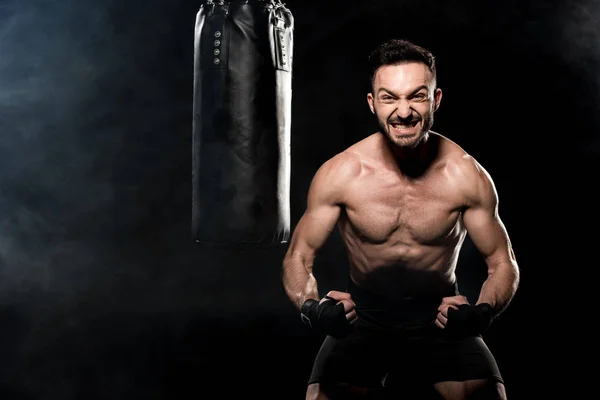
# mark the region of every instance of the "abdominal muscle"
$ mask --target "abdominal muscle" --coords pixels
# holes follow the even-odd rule
[[[420,244],[401,232],[391,232],[389,236],[385,241],[371,242],[368,238],[360,237],[352,227],[351,223],[346,218],[341,220],[339,226],[341,235],[348,253],[350,272],[350,277],[357,285],[390,299],[404,299],[425,296],[434,296],[438,294],[447,294],[455,284],[456,279],[455,272],[460,248],[465,236],[464,232],[457,226],[459,232],[442,239],[434,244]]]

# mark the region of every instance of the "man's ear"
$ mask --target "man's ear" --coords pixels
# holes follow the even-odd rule
[[[439,108],[442,96],[442,90],[439,88],[438,87],[435,91],[434,96],[434,103],[435,101],[434,111],[435,111]]]
[[[372,93],[369,92],[367,95],[367,99],[368,103],[370,109],[373,114],[375,113],[374,108],[374,99]]]

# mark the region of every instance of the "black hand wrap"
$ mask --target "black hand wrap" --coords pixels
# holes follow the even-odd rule
[[[478,335],[484,333],[490,326],[494,319],[494,311],[491,305],[487,303],[482,303],[475,306],[467,304],[459,305],[458,309],[448,308],[448,320],[444,330],[449,334],[458,337],[462,337]]]
[[[313,299],[309,299],[305,301],[301,308],[301,315],[302,321],[317,333],[329,335],[337,338],[346,336],[350,333],[352,326],[346,318],[343,304],[338,302],[334,299],[328,298],[328,300],[321,302]]]

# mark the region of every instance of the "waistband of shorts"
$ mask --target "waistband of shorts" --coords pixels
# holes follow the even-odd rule
[[[458,289],[456,283],[445,291],[429,295],[423,295],[401,298],[396,298],[394,299],[383,296],[371,290],[362,287],[354,282],[353,279],[349,278],[348,291],[351,294],[354,301],[362,303],[366,306],[371,306],[379,308],[409,308],[414,307],[427,306],[433,303],[438,303],[445,297],[454,296],[458,294]]]
[[[431,295],[397,299],[390,299],[362,287],[349,278],[348,291],[351,295],[354,302],[359,324],[366,327],[407,331],[415,330],[416,331],[431,327],[435,320],[438,312],[437,308],[441,304],[443,297],[453,296],[458,293],[456,285],[449,288],[447,292]]]

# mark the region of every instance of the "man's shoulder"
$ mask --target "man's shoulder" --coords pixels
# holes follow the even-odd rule
[[[477,159],[460,145],[454,141],[442,135],[435,133],[439,138],[442,150],[441,163],[446,176],[450,179],[455,187],[464,189],[468,192],[478,187],[480,184],[487,185],[491,182],[491,177],[487,171]]]
[[[483,169],[477,160],[460,145],[456,142],[438,133],[432,132],[438,139],[440,143],[441,153],[442,157],[441,158],[446,169],[451,173],[453,172],[461,175],[468,174],[466,175],[477,174]]]
[[[374,144],[375,137],[372,135],[355,143],[328,159],[321,165],[316,174],[317,178],[329,184],[338,184],[342,186],[346,185],[360,176],[364,168],[364,164],[370,151]]]
[[[333,156],[324,162],[317,173],[318,174],[326,176],[330,182],[345,182],[359,175],[361,170],[361,158],[359,154],[351,149],[347,149]]]
[[[444,162],[444,168],[448,177],[457,184],[465,183],[467,188],[478,181],[486,178],[487,173],[480,163],[471,155],[465,152],[461,153],[457,152],[446,155]]]

